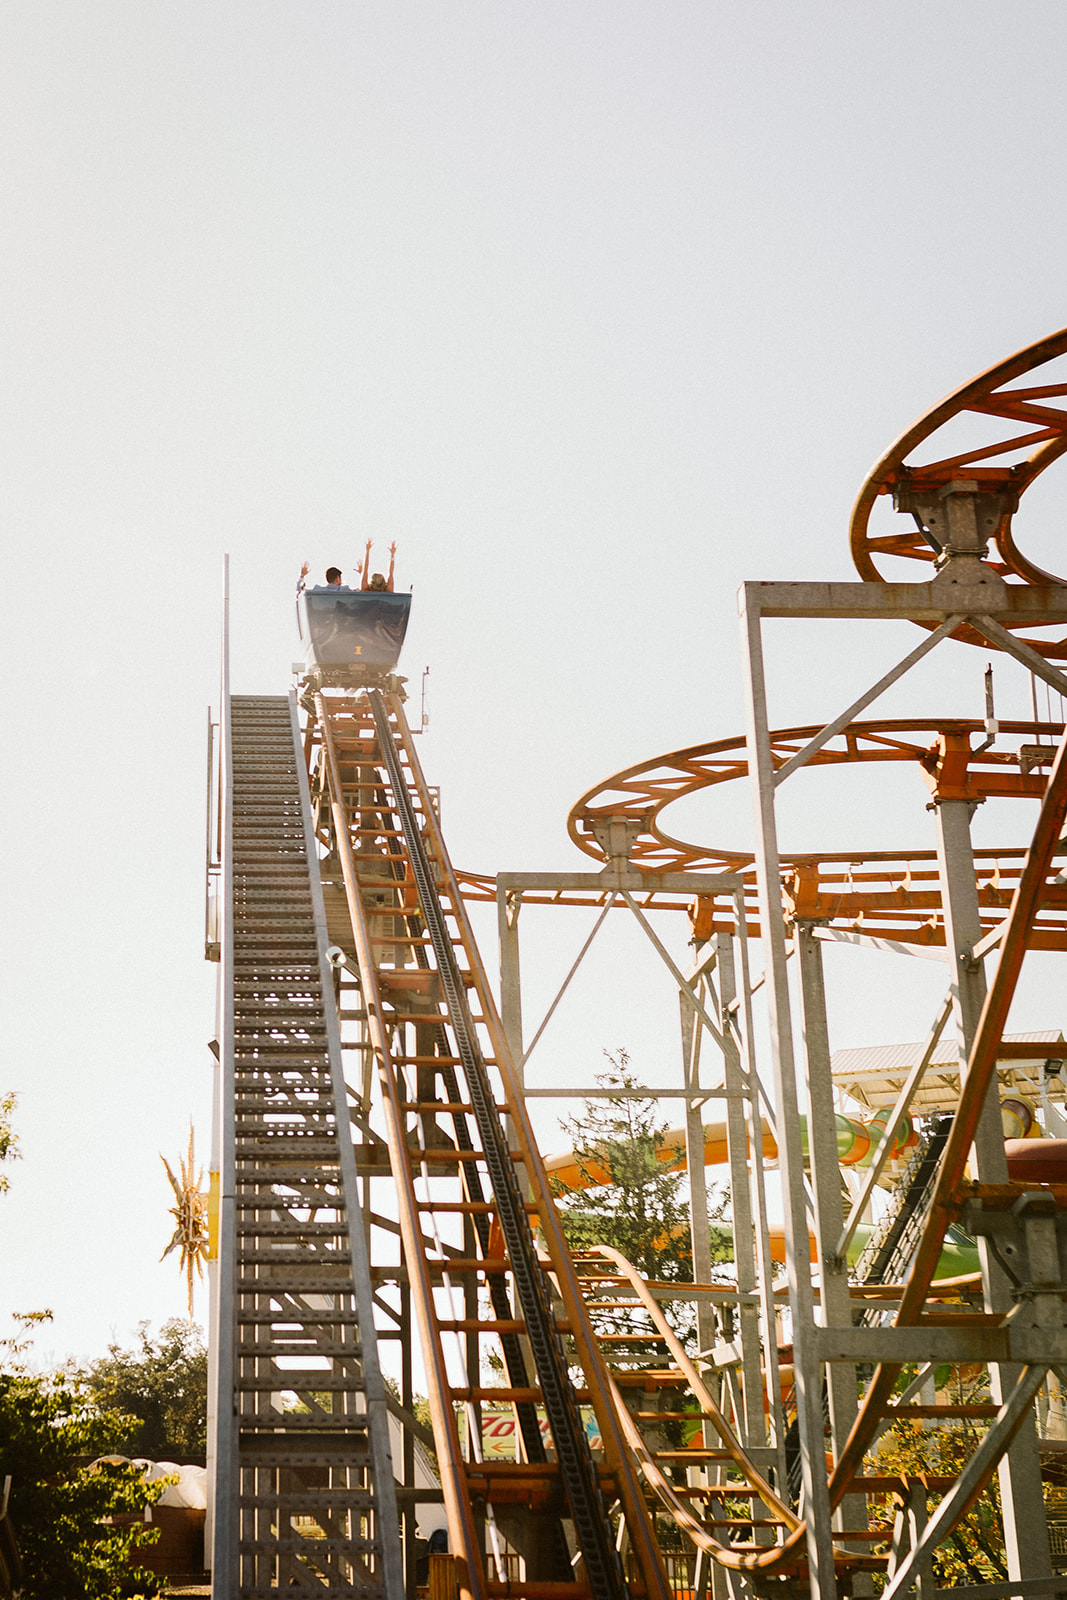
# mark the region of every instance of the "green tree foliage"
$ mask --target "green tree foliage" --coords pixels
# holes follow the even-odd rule
[[[130,1526],[115,1525],[109,1519],[130,1514],[142,1518],[145,1507],[157,1501],[165,1485],[148,1485],[133,1467],[105,1466],[90,1470],[84,1460],[113,1452],[129,1418],[99,1410],[84,1387],[68,1374],[31,1374],[16,1359],[26,1342],[5,1340],[11,1365],[0,1373],[0,1474],[12,1477],[9,1510],[24,1569],[20,1600],[114,1600],[125,1593],[156,1594],[157,1579],[135,1566],[136,1549],[156,1539],[158,1531],[140,1521]],[[46,1313],[20,1319],[24,1326],[47,1319]]]
[[[557,1203],[569,1245],[579,1251],[595,1244],[607,1244],[620,1252],[649,1279],[689,1283],[693,1278],[691,1237],[684,1171],[669,1169],[685,1157],[684,1145],[667,1145],[668,1124],[658,1118],[656,1100],[633,1093],[640,1088],[630,1070],[628,1053],[621,1051],[605,1053],[612,1069],[596,1077],[607,1098],[586,1101],[582,1114],[559,1122],[574,1151],[577,1165],[588,1186],[572,1193],[557,1189]],[[724,1206],[719,1200],[712,1214],[721,1218]]]
[[[557,1204],[568,1245],[578,1253],[600,1243],[616,1249],[649,1280],[678,1283],[693,1282],[692,1250],[687,1181],[678,1164],[684,1160],[684,1145],[668,1138],[669,1124],[659,1118],[656,1099],[640,1094],[626,1051],[605,1052],[611,1070],[596,1077],[606,1097],[587,1101],[580,1115],[560,1121],[587,1186],[571,1193],[557,1189]],[[618,1294],[618,1310],[611,1306],[617,1292],[605,1286],[592,1320],[598,1337],[611,1336],[611,1362],[614,1367],[640,1368],[663,1363],[663,1350],[647,1313],[626,1294]],[[663,1302],[661,1310],[682,1342],[691,1347],[696,1338],[695,1308],[690,1301]],[[689,1428],[677,1420],[659,1425],[660,1439],[678,1448],[687,1442]],[[721,1255],[733,1255],[728,1228],[719,1229]],[[713,1215],[721,1218],[725,1206],[719,1197]]]
[[[0,1163],[18,1157],[17,1136],[13,1129],[12,1118],[18,1099],[13,1093],[0,1097]],[[6,1175],[0,1172],[0,1194],[8,1189],[9,1183]]]
[[[124,1453],[154,1460],[169,1460],[204,1456],[206,1451],[207,1355],[200,1329],[194,1324],[174,1317],[163,1324],[157,1338],[151,1338],[147,1321],[138,1326],[138,1346],[127,1351],[112,1343],[107,1354],[77,1374],[103,1409],[125,1412],[129,1424],[120,1444]]]
[[[913,1478],[927,1474],[955,1477],[962,1471],[980,1442],[981,1434],[973,1422],[965,1419],[943,1419],[934,1427],[919,1421],[896,1422],[883,1437],[869,1463],[872,1472]],[[1005,1560],[999,1482],[995,1472],[978,1500],[934,1554],[933,1564],[935,1584],[946,1587],[1004,1581],[1008,1576]],[[987,1373],[967,1384],[960,1379],[959,1369],[943,1369],[939,1377],[951,1372],[948,1395],[939,1392],[938,1398],[969,1402],[989,1400]],[[890,1533],[896,1504],[890,1496],[872,1504],[871,1526],[885,1525]],[[913,1373],[907,1370],[899,1382],[901,1387]]]

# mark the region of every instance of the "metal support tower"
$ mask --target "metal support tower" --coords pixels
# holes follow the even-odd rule
[[[891,448],[860,493],[851,536],[863,584],[748,584],[740,596],[748,690],[747,775],[752,783],[757,827],[755,913],[763,943],[774,1084],[759,1092],[750,1053],[751,1104],[768,1108],[782,1176],[788,1296],[803,1485],[801,1526],[778,1513],[778,1551],[766,1559],[756,1546],[739,1560],[676,1511],[699,1549],[751,1575],[791,1571],[828,1598],[845,1572],[851,1593],[877,1557],[863,1559],[864,1494],[886,1485],[863,1461],[886,1425],[915,1416],[947,1419],[962,1412],[925,1396],[938,1360],[988,1363],[994,1393],[975,1455],[935,1509],[925,1489],[908,1488],[889,1556],[889,1597],[931,1590],[931,1557],[999,1465],[1010,1580],[981,1594],[1054,1594],[1067,1588],[1050,1570],[1031,1405],[1046,1371],[1064,1364],[1067,1206],[1054,1187],[1009,1182],[994,1079],[1008,1008],[1026,948],[1065,948],[1058,882],[1049,881],[1051,855],[1062,848],[1067,759],[1062,749],[1047,784],[1033,780],[1053,750],[990,751],[998,727],[987,705],[986,742],[974,748],[970,728],[936,729],[942,750],[953,743],[957,770],[989,763],[967,794],[942,779],[936,752],[899,743],[907,724],[858,724],[859,714],[947,638],[1002,650],[1063,696],[1067,675],[1054,663],[1067,657],[1067,585],[1025,559],[1015,541],[1011,520],[1023,489],[1067,449],[1067,383],[1011,387],[1031,368],[1067,351],[1067,329],[991,370],[936,407]],[[841,1204],[820,948],[825,937],[919,953],[923,944],[945,942],[959,1035],[960,1096],[925,1214],[913,1217],[914,1263],[906,1284],[884,1287],[901,1301],[879,1313],[874,1291],[858,1327],[843,1257],[863,1204],[845,1221]],[[664,804],[746,770],[733,740],[656,758],[619,774],[583,798],[571,813],[571,838],[607,863],[598,883],[556,880],[576,904],[672,904],[669,881],[694,867],[745,874],[752,856],[690,845],[663,830]],[[875,854],[854,888],[850,856],[782,859],[775,816],[776,787],[809,761],[918,758],[934,777],[938,847],[895,862]],[[928,638],[823,728],[770,731],[761,627],[767,617],[907,619],[926,629]],[[947,1225],[960,1215],[982,1242],[986,1310],[948,1325],[930,1286]],[[1041,821],[1029,854],[985,851],[977,874],[967,824],[981,793],[1044,795]],[[692,1168],[702,1140],[696,1105],[702,1032],[724,1046],[724,1015],[703,1005],[650,933],[680,983],[687,1148]],[[550,891],[549,874],[499,877],[505,1000],[516,1036],[521,1038],[516,919],[522,895]],[[994,435],[981,448],[913,466],[909,458],[944,423],[965,412]],[[692,920],[708,935],[741,931],[710,881]],[[886,536],[868,526],[875,499],[889,492],[917,526]],[[893,1128],[928,1069],[946,1015],[943,1011],[888,1120]],[[934,565],[931,582],[884,582],[881,567],[891,557]],[[693,1181],[694,1255],[703,1256],[701,1180]],[[999,943],[1004,953],[987,998],[981,957]],[[857,1412],[856,1365],[880,1362]],[[893,1387],[908,1362],[920,1364],[901,1397]],[[764,1316],[764,1359],[772,1364],[773,1318]],[[877,932],[857,931],[854,918],[871,910]],[[830,1434],[823,1431],[823,1385],[829,1390]],[[797,955],[795,992],[786,977],[788,955]],[[964,1184],[964,1164],[973,1142],[973,1182]],[[735,1193],[746,1179],[730,1151]],[[1001,418],[1020,427],[1005,441]],[[836,1461],[827,1484],[827,1444]],[[760,1137],[750,1128],[750,1157]]]
[[[970,832],[972,803],[962,798],[944,798],[934,793],[945,924],[959,1052],[961,1076],[965,1075],[986,996],[984,961],[973,954],[982,937]],[[1035,1422],[1032,1412],[1023,1421],[999,1468],[1002,1513],[1009,1570],[1013,1578],[1046,1579],[1052,1573]],[[993,1082],[979,1118],[973,1152],[974,1176],[982,1183],[1003,1184],[1009,1181],[997,1087]],[[978,1240],[982,1260],[985,1310],[1006,1315],[1012,1308],[1011,1284],[986,1238]],[[1019,1379],[1018,1367],[994,1365],[990,1373],[991,1395],[996,1404],[1003,1403]]]

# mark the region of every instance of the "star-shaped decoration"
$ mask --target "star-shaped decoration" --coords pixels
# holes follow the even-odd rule
[[[203,1168],[194,1176],[195,1167],[193,1130],[191,1125],[187,1156],[179,1160],[180,1177],[176,1177],[165,1157],[161,1157],[177,1202],[170,1210],[170,1215],[175,1218],[177,1227],[160,1260],[164,1260],[175,1249],[180,1250],[180,1262],[187,1279],[189,1317],[193,1317],[194,1275],[203,1280],[203,1262],[208,1258],[209,1232],[206,1192],[202,1192]]]

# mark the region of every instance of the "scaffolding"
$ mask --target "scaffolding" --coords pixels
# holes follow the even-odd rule
[[[999,365],[927,413],[879,462],[858,499],[851,540],[861,582],[744,584],[740,598],[747,732],[642,762],[585,793],[568,824],[596,871],[478,875],[453,869],[392,672],[309,671],[292,702],[223,698],[218,876],[220,985],[219,1242],[212,1335],[216,1600],[270,1592],[455,1596],[611,1600],[640,1595],[866,1594],[934,1594],[937,1550],[998,1475],[1008,1577],[952,1591],[993,1596],[1067,1593],[1051,1554],[1038,1423],[1067,1372],[1067,1185],[1034,1178],[1003,1135],[1000,1094],[1030,1080],[1044,1092],[1061,1042],[1004,1036],[1026,952],[1067,950],[1067,888],[1060,882],[1067,794],[1062,721],[984,718],[865,719],[869,706],[950,638],[1007,653],[1059,696],[1067,692],[1067,586],[1021,555],[1011,520],[1024,490],[1067,446],[1066,385],[1018,386],[1025,373],[1067,351],[1066,331]],[[631,916],[679,993],[682,1103],[693,1242],[692,1284],[650,1284],[614,1251],[569,1252],[528,1106],[552,1090],[527,1082],[526,1063],[602,925]],[[941,961],[947,982],[927,1039],[890,1081],[867,1173],[843,1196],[838,1123],[841,1089],[830,1050],[823,955],[829,941]],[[779,849],[776,791],[798,770],[909,763],[924,784],[934,835],[917,850],[788,854]],[[927,636],[825,725],[775,729],[770,716],[763,633],[779,618],[915,622]],[[530,1044],[524,1043],[519,931],[524,907],[596,907],[600,916]],[[751,788],[755,851],[709,848],[668,834],[662,814],[674,801],[732,780]],[[899,1423],[971,1428],[974,1446],[960,1468],[944,1478],[880,1470],[878,1440]],[[735,1245],[732,1282],[715,1281],[705,1171],[705,1107],[721,1103]],[[1041,802],[1031,844],[974,848],[970,816],[987,796]],[[914,465],[944,423],[964,415],[998,423],[981,448]],[[499,1008],[474,938],[467,905],[496,902],[500,947]],[[937,1370],[988,1367],[988,1401],[941,1395]],[[449,1545],[420,1569],[415,1520],[436,1502]],[[961,1225],[979,1260],[967,1280],[939,1270],[947,1236]],[[893,1190],[882,1237],[849,1267],[873,1193]],[[514,1460],[493,1455],[485,1428],[491,1404],[513,1408]],[[893,1129],[919,1114],[931,1119],[911,1168],[895,1165]],[[696,1354],[672,1332],[663,1304],[679,1296],[694,1303]],[[881,535],[871,516],[881,494],[914,519],[914,531]],[[401,1347],[397,1391],[383,1386],[377,1350],[391,1340]],[[686,915],[693,955],[677,960],[661,928]],[[416,1444],[434,1448],[440,1488],[415,1482]],[[885,582],[888,561],[925,562],[923,581]],[[870,1520],[873,1497],[895,1503],[894,1528]],[[755,1007],[767,1016],[767,1061],[757,1059]],[[278,1359],[316,1349],[315,1374]],[[417,1415],[416,1375],[428,1390],[429,1425]]]

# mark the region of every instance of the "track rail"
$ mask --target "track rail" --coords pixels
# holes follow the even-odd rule
[[[322,745],[316,776],[320,827],[342,879],[361,991],[366,1044],[379,1082],[406,1277],[419,1334],[459,1592],[478,1600],[507,1582],[513,1595],[587,1594],[594,1600],[621,1600],[633,1587],[664,1600],[669,1592],[637,1470],[611,1400],[609,1379],[586,1311],[491,995],[398,698],[368,694],[316,694],[309,743]],[[486,1460],[483,1405],[496,1395],[517,1409],[523,1460]],[[481,1374],[487,1360],[503,1368],[508,1386],[487,1388]],[[593,1413],[603,1457],[594,1460],[586,1438]],[[628,1548],[632,1582],[617,1552],[620,1542]]]
[[[630,861],[642,868],[657,903],[673,903],[654,889],[657,873],[700,870],[742,873],[746,878],[746,914],[753,937],[760,928],[752,852],[689,842],[668,831],[664,814],[670,806],[749,776],[745,736],[737,736],[669,752],[623,770],[588,790],[573,806],[567,821],[571,840],[589,856],[607,861],[596,831],[603,822],[625,820],[635,825]],[[781,857],[783,888],[790,914],[848,932],[926,946],[945,944],[937,852],[904,848],[898,851],[808,852]],[[1040,799],[1063,727],[1063,722],[1011,721],[1001,722],[997,749],[979,750],[985,724],[967,719],[875,719],[848,725],[810,759],[813,768],[904,763],[929,783],[931,772],[965,752],[966,798],[976,801],[991,797]],[[983,933],[1002,925],[1027,851],[1021,847],[975,850]],[[1067,950],[1067,891],[1051,890],[1031,939],[1035,947]],[[812,726],[780,729],[770,735],[775,764],[781,768],[821,730]],[[709,902],[707,931],[730,931],[733,923],[727,896],[719,912]]]
[[[621,1309],[631,1310],[635,1301],[651,1325],[650,1346],[661,1345],[666,1363],[665,1377],[676,1378],[677,1386],[696,1403],[684,1413],[688,1427],[699,1425],[719,1442],[720,1450],[701,1452],[705,1456],[718,1456],[723,1467],[736,1475],[712,1485],[676,1484],[669,1470],[679,1459],[677,1450],[658,1451],[646,1442],[613,1376],[612,1394],[630,1446],[651,1489],[668,1516],[686,1531],[696,1548],[722,1565],[737,1570],[762,1566],[770,1570],[781,1562],[783,1543],[804,1530],[802,1520],[780,1496],[743,1447],[731,1423],[696,1368],[640,1273],[615,1249],[599,1245],[586,1252],[580,1264],[586,1296],[604,1311],[606,1294],[615,1294]],[[757,1498],[765,1515],[750,1526],[753,1536],[757,1525],[763,1529],[763,1548],[748,1548],[715,1535],[716,1519],[699,1510],[709,1498]],[[733,1518],[734,1529],[742,1525],[742,1518]]]
[[[381,694],[372,690],[369,699],[424,920],[428,930],[478,1134],[513,1279],[578,1540],[593,1594],[606,1600],[624,1593],[622,1567],[615,1551],[586,1436],[551,1307],[551,1289],[540,1266],[516,1178],[504,1126],[493,1099],[489,1077],[465,995],[462,978]]]
[[[921,416],[883,455],[862,486],[851,517],[850,540],[853,561],[864,580],[886,581],[886,562],[895,558],[928,565],[942,561],[947,541],[940,509],[935,509],[940,496],[955,484],[970,483],[985,500],[984,534],[995,547],[986,564],[1008,581],[1041,587],[1064,583],[1025,556],[1014,539],[1013,516],[1023,492],[1067,450],[1067,411],[1052,402],[1067,400],[1067,382],[1011,387],[1017,379],[1067,352],[1066,328],[1031,345],[964,384]],[[897,509],[910,513],[915,525],[909,530],[884,534],[871,530],[872,512],[881,496],[892,496]],[[1026,637],[1026,642],[1052,660],[1067,658],[1067,639]],[[957,431],[948,443],[941,430],[967,423],[970,445],[961,451]],[[989,647],[975,630],[964,624],[953,637]]]

